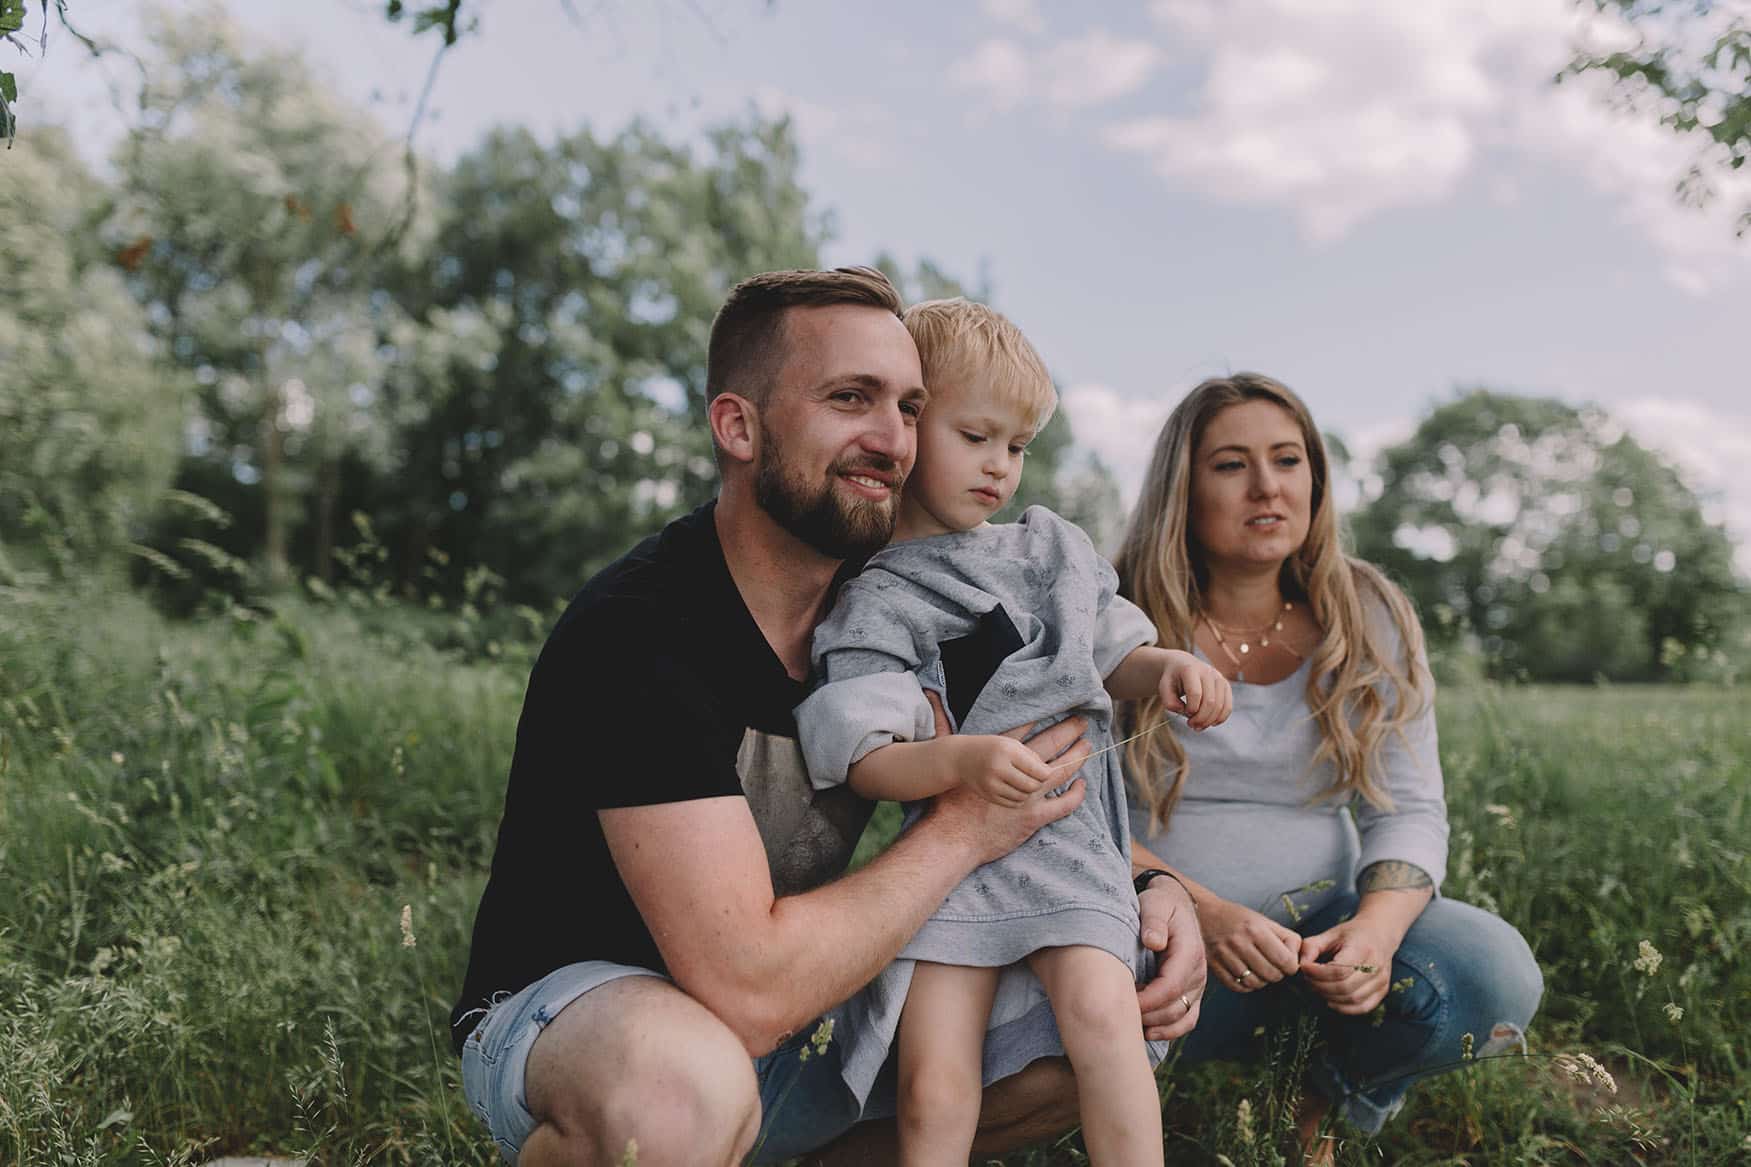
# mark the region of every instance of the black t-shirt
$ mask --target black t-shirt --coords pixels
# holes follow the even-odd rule
[[[809,890],[843,871],[873,807],[844,787],[817,793],[808,784],[791,712],[808,688],[789,676],[747,609],[725,563],[714,521],[714,504],[707,504],[645,540],[586,584],[561,616],[538,658],[525,696],[490,878],[479,903],[464,989],[451,1017],[457,1050],[495,995],[517,991],[559,967],[583,960],[609,960],[666,972],[661,956],[611,860],[596,811],[739,794],[749,799],[779,896]],[[710,866],[714,857],[703,853],[690,860]]]

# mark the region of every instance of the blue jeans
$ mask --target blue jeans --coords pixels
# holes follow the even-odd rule
[[[600,986],[628,976],[661,976],[645,969],[602,961],[588,961],[563,967],[492,1006],[465,1041],[462,1056],[463,1091],[468,1104],[488,1130],[507,1165],[515,1163],[522,1146],[538,1125],[528,1106],[524,1083],[529,1054],[542,1030],[571,1003]],[[841,1080],[839,1049],[830,1044],[825,1054],[804,1056],[813,1028],[807,1026],[770,1053],[754,1060],[762,1111],[762,1128],[754,1163],[776,1163],[820,1147],[848,1129],[858,1117],[857,1103]]]
[[[1179,1043],[1181,1060],[1188,1065],[1212,1060],[1256,1061],[1267,1051],[1272,1031],[1294,1033],[1302,1018],[1312,1017],[1319,1036],[1309,1064],[1309,1085],[1330,1100],[1335,1114],[1366,1135],[1376,1133],[1398,1109],[1414,1080],[1455,1066],[1462,1060],[1465,1034],[1471,1034],[1473,1058],[1524,1047],[1524,1033],[1543,995],[1543,977],[1529,948],[1515,928],[1489,912],[1455,900],[1436,897],[1413,924],[1392,960],[1391,983],[1404,986],[1388,992],[1383,1016],[1346,1016],[1332,1011],[1295,976],[1250,993],[1235,993],[1210,980],[1197,1027]],[[1339,895],[1295,925],[1303,936],[1323,931],[1355,913],[1360,898],[1354,892]]]

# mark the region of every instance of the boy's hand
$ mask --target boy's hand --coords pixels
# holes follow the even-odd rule
[[[1190,727],[1196,731],[1225,722],[1232,710],[1232,692],[1229,681],[1217,669],[1182,650],[1169,650],[1162,674],[1159,691],[1165,710],[1184,714]]]
[[[1031,748],[1013,737],[993,735],[957,735],[944,740],[944,747],[952,751],[949,762],[961,783],[995,805],[1012,808],[1019,807],[1043,789],[1057,785],[1052,768]]]

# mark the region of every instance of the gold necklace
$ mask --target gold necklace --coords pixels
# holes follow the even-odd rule
[[[1252,652],[1251,638],[1255,635],[1259,637],[1257,644],[1261,650],[1270,647],[1273,642],[1271,636],[1282,632],[1284,618],[1293,608],[1292,602],[1286,600],[1273,622],[1259,629],[1247,630],[1228,629],[1229,633],[1239,636],[1244,633],[1246,638],[1238,641],[1239,655],[1230,647],[1221,627],[1206,613],[1203,618],[1219,647],[1235,668],[1235,680],[1241,680],[1245,658]],[[1302,655],[1279,638],[1275,644],[1299,660]]]

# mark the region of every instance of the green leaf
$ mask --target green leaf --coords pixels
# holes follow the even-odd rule
[[[0,36],[17,31],[22,28],[25,17],[25,5],[24,0],[0,0]]]
[[[0,96],[8,103],[17,101],[17,89],[14,75],[9,72],[0,71]]]

